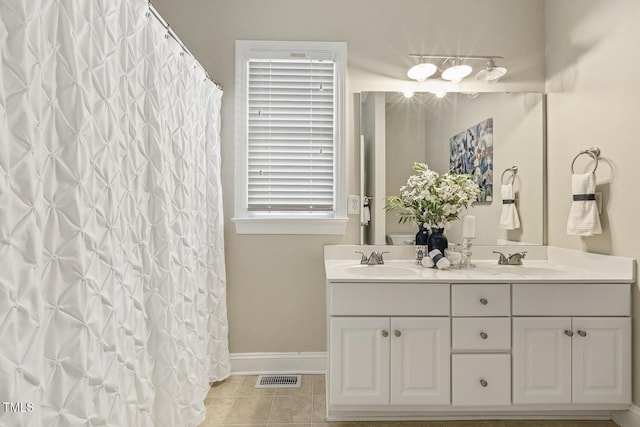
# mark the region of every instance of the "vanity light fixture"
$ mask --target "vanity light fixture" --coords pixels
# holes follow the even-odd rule
[[[466,64],[461,64],[459,58],[452,59],[452,64],[442,72],[441,76],[443,80],[448,80],[454,83],[459,83],[467,76],[472,72],[472,67]]]
[[[422,82],[433,75],[440,69],[442,70],[441,74],[441,78],[455,83],[459,83],[472,72],[472,67],[467,62],[480,61],[485,61],[487,66],[476,75],[476,79],[488,82],[495,82],[507,73],[507,68],[496,66],[495,61],[503,58],[500,56],[445,55],[419,54],[409,54],[409,56],[419,59],[420,63],[414,66],[408,71],[407,76],[412,79]],[[431,62],[425,62],[425,60],[439,60],[437,65]]]
[[[507,68],[503,67],[496,66],[494,58],[487,60],[487,67],[476,74],[476,79],[486,82],[490,83],[497,82],[501,78],[507,73]]]
[[[420,82],[424,81],[431,76],[437,72],[437,66],[431,63],[421,63],[414,66],[407,71],[407,76],[412,79],[416,80]]]

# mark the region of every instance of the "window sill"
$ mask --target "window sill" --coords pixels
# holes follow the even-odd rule
[[[320,219],[316,218],[231,218],[235,225],[237,234],[270,234],[274,235],[289,234],[336,235],[344,235],[346,231],[347,218],[324,218]]]

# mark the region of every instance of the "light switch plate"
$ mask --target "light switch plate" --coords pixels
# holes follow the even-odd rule
[[[360,212],[360,197],[356,195],[349,195],[348,198],[348,214],[359,214]]]

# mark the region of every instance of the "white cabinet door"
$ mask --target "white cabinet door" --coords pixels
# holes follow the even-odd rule
[[[332,317],[330,323],[330,404],[347,404],[360,405],[389,403],[389,383],[390,319],[385,317]]]
[[[391,404],[424,405],[448,405],[450,401],[450,323],[449,318],[423,318],[391,318]]]
[[[572,329],[571,318],[567,317],[540,318],[521,317],[513,319],[513,404],[538,404],[571,403],[571,357]]]
[[[631,340],[631,318],[573,318],[573,403],[614,403],[629,404],[631,397]]]

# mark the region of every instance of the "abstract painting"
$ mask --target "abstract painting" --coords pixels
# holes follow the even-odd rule
[[[481,190],[477,200],[479,202],[491,202],[493,199],[493,119],[489,118],[455,135],[450,138],[450,170],[454,173],[470,174],[474,176],[477,183]]]

